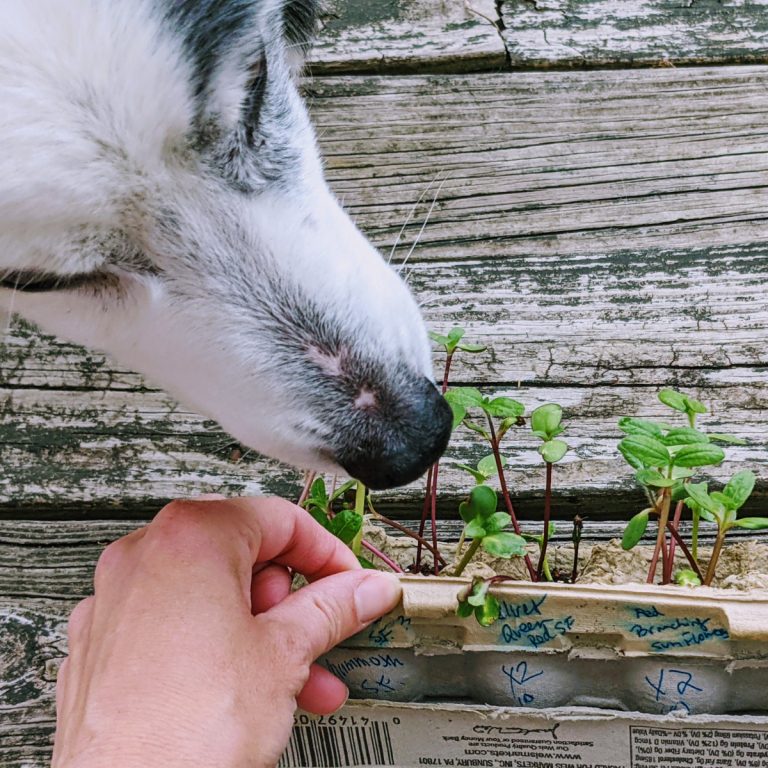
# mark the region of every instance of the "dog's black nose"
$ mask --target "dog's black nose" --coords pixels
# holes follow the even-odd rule
[[[451,434],[452,414],[450,407],[433,383],[425,378],[414,383],[391,402],[381,402],[367,414],[361,416],[367,421],[366,429],[357,432],[355,445],[348,445],[339,452],[338,461],[350,475],[373,489],[383,489],[404,485],[420,477],[444,452]]]

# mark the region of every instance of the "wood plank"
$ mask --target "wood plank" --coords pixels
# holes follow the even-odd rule
[[[676,0],[535,0],[501,0],[504,34],[511,65],[515,67],[547,67],[666,66],[678,64],[718,64],[763,62],[768,36],[768,18],[765,0],[746,3],[735,0],[719,2],[680,2]]]
[[[134,529],[136,524],[117,521],[103,522],[7,523],[0,530],[0,764],[5,768],[42,768],[49,764],[51,743],[55,725],[54,694],[56,671],[66,652],[66,619],[78,600],[91,592],[91,580],[94,563],[103,546],[109,541]],[[603,526],[588,521],[586,533],[590,540],[596,541],[616,532],[616,525]],[[450,533],[455,536],[456,530],[453,526]]]
[[[321,29],[309,57],[309,70],[316,75],[351,73],[418,72],[460,72],[499,69],[507,63],[504,43],[496,26],[499,19],[494,0],[472,0],[471,10],[465,3],[455,0],[331,0],[326,4],[321,20]]]
[[[298,474],[254,454],[241,456],[242,449],[220,432],[209,430],[203,419],[179,408],[162,393],[49,391],[19,389],[7,397],[0,413],[1,432],[0,461],[5,469],[0,484],[0,511],[7,517],[149,516],[169,499],[216,491],[227,495],[272,493],[295,498],[300,486]],[[631,474],[615,448],[621,434],[615,425],[617,417],[628,413],[664,417],[669,414],[648,388],[615,387],[508,387],[487,389],[492,393],[513,395],[531,408],[543,402],[556,401],[564,405],[568,429],[565,436],[573,449],[556,472],[559,512],[566,516],[581,512],[597,518],[635,512],[641,499]],[[739,468],[750,468],[765,475],[766,439],[762,415],[768,408],[768,387],[740,382],[734,386],[689,390],[706,401],[714,396],[713,414],[702,423],[713,431],[734,431],[749,441],[749,446],[729,448],[729,460],[707,474],[722,481]],[[542,466],[534,439],[521,430],[510,434],[504,447],[510,466],[508,476],[514,496],[526,513],[537,514],[541,502]],[[465,430],[458,430],[448,451],[441,474],[440,511],[453,516],[468,487],[468,479],[452,465],[457,461],[478,461],[488,450]],[[410,515],[421,504],[422,483],[376,495],[383,512]],[[749,508],[755,510],[764,500],[764,490],[758,491]]]
[[[739,68],[387,78],[329,78],[310,85],[332,184],[373,239],[389,246],[419,196],[426,191],[395,255],[402,260],[417,238],[439,172],[444,181],[436,208],[410,260],[408,274],[432,328],[466,325],[471,336],[493,344],[492,354],[457,361],[453,382],[487,384],[489,391],[514,392],[531,407],[551,399],[565,404],[575,450],[558,477],[566,511],[589,509],[597,498],[604,514],[624,514],[635,506],[631,480],[617,458],[615,418],[626,413],[659,414],[652,388],[672,383],[689,389],[713,406],[712,426],[744,434],[750,441],[716,477],[744,464],[764,473],[766,438],[759,422],[766,409],[768,236],[765,226],[766,152],[764,67]],[[0,488],[0,504],[5,515],[134,516],[151,514],[165,499],[208,491],[296,493],[296,475],[249,454],[237,464],[237,447],[206,421],[185,411],[136,376],[113,366],[102,357],[18,328],[10,333],[0,354],[2,460],[6,469]],[[515,496],[536,508],[539,496],[538,459],[532,443],[522,440],[511,448]],[[420,497],[416,488],[386,495],[387,511],[407,512]],[[447,468],[444,510],[452,513],[465,484]],[[465,437],[457,438],[454,457],[478,457],[483,449]]]

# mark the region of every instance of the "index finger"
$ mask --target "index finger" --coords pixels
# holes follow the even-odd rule
[[[206,529],[208,541],[222,548],[240,561],[239,565],[250,573],[252,569],[262,563],[275,562],[289,567],[313,581],[338,572],[361,568],[357,558],[345,544],[326,530],[303,509],[283,499],[275,497],[258,497],[180,502],[187,509],[187,514],[194,519],[193,525]]]

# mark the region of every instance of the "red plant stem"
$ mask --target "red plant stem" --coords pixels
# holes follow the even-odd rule
[[[296,504],[300,507],[305,502],[309,495],[312,485],[317,474],[315,471],[308,471],[305,475],[305,479],[303,488]]]
[[[428,469],[426,484],[425,495],[419,527],[418,536],[420,540],[417,547],[415,566],[415,570],[418,574],[421,570],[422,550],[422,543],[426,526],[426,522],[431,506],[430,496],[431,496],[433,465]]]
[[[662,489],[661,506],[659,513],[658,531],[656,543],[647,578],[647,583],[652,584],[654,581],[660,555],[664,552],[664,562],[665,566],[668,553],[664,545],[669,512],[670,501],[669,488]]]
[[[718,528],[718,532],[712,553],[703,582],[703,585],[710,586],[714,578],[716,572],[716,568],[725,539],[726,532],[722,528]]]
[[[405,535],[416,540],[420,545],[428,549],[434,557],[435,555],[443,566],[447,563],[438,550],[434,550],[432,544],[421,536],[392,519],[386,517],[377,511],[372,510],[376,516],[385,524],[392,527],[401,532]]]
[[[439,462],[436,462],[433,469],[432,478],[432,485],[430,495],[430,506],[431,524],[432,544],[434,553],[438,551],[437,530],[437,518],[436,514],[437,492],[437,484],[439,469]],[[433,570],[436,577],[439,573],[439,563],[437,558],[433,557]]]
[[[492,450],[495,460],[503,498],[507,511],[512,520],[513,528],[516,534],[520,535],[521,531],[512,503],[508,490],[501,462],[501,458],[499,450],[499,446],[494,425],[490,415],[486,414],[491,436],[491,444]],[[536,572],[530,557],[527,553],[524,558],[531,580],[536,581]]]
[[[431,519],[434,568],[435,575],[439,573],[438,561],[439,555],[437,539],[436,501],[439,460],[429,470],[427,476],[425,497],[419,529],[419,537],[423,539],[425,531],[427,516]],[[454,352],[447,353],[441,385],[441,394],[445,394],[448,387],[448,381]],[[416,555],[416,572],[421,571],[422,549],[422,543],[419,542]],[[440,558],[444,565],[444,559]]]
[[[404,573],[403,569],[393,560],[370,543],[364,540],[361,541],[362,546],[384,562],[388,566],[395,572],[400,574]]]
[[[549,532],[551,512],[552,478],[552,474],[553,466],[551,462],[546,462],[546,480],[544,506],[544,526],[542,542],[540,549],[540,554],[536,572],[536,580],[540,582],[544,566],[549,538]]]
[[[672,533],[672,538],[669,543],[668,572],[664,574],[665,582],[666,583],[670,582],[672,578],[672,572],[674,568],[675,548],[677,539]],[[682,500],[677,502],[672,522],[676,530],[679,530],[679,525],[681,518],[684,504]],[[668,522],[668,529],[670,525]]]
[[[683,553],[691,567],[702,582],[704,582],[704,576],[698,563],[692,554],[678,530],[676,523],[668,522],[667,527],[673,538],[680,546]]]

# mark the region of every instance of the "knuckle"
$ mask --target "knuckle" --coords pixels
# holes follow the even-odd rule
[[[90,621],[93,603],[93,597],[88,597],[77,604],[70,615],[67,624],[67,635],[70,645],[79,640]]]
[[[94,584],[96,589],[110,579],[110,577],[118,571],[125,558],[128,548],[128,544],[123,539],[119,539],[106,546],[97,560],[94,575]]]

